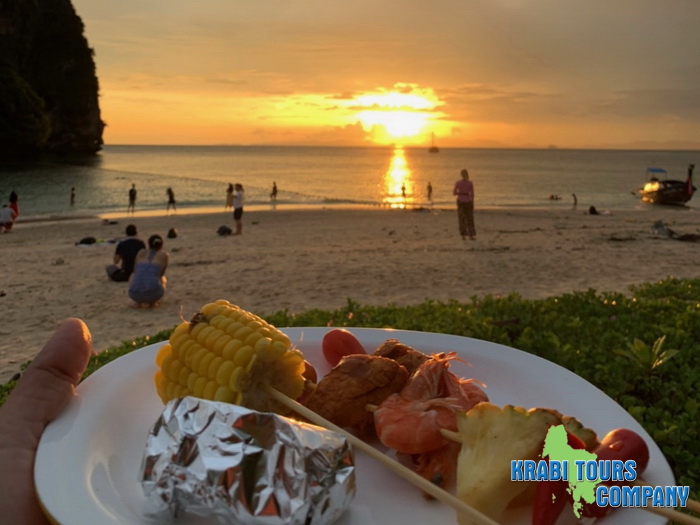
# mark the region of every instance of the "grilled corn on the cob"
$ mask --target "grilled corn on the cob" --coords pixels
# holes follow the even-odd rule
[[[204,306],[191,322],[182,322],[172,333],[169,342],[160,349],[156,358],[158,369],[154,378],[157,391],[164,403],[178,397],[193,396],[211,400],[229,402],[260,411],[271,411],[284,414],[289,410],[270,399],[260,385],[267,384],[294,399],[300,396],[304,387],[304,360],[301,352],[293,348],[288,337],[259,317],[222,299]]]

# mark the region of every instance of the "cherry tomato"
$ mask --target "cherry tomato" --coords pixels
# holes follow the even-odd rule
[[[632,430],[622,428],[613,430],[607,434],[605,436],[598,447],[594,452],[598,457],[599,460],[632,460],[636,461],[636,471],[638,476],[646,469],[649,459],[649,450],[644,439]]]
[[[644,439],[632,430],[622,428],[610,431],[603,439],[593,453],[597,455],[598,460],[623,460],[621,461],[634,460],[636,463],[636,472],[638,479],[646,467],[649,460],[649,450]],[[604,507],[600,507],[594,504],[586,504],[583,507],[583,515],[587,517],[602,517],[608,513],[612,508],[608,506]],[[619,482],[611,482],[608,484],[622,484]]]
[[[367,353],[357,338],[350,332],[344,329],[333,329],[326,333],[322,341],[322,351],[326,359],[331,366],[335,367],[342,358],[349,355],[358,354],[365,354]]]

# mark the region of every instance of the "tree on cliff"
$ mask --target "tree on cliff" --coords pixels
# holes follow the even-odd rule
[[[70,0],[1,0],[0,5],[0,158],[40,154],[95,153],[101,149],[104,124],[101,119],[98,98],[99,89],[93,54],[84,36],[84,27]]]

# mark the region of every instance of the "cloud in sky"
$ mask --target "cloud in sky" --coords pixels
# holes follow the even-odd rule
[[[662,143],[687,145],[700,136],[700,31],[700,4],[694,0],[456,0],[417,1],[361,0],[340,3],[323,0],[264,0],[138,1],[73,0],[95,52],[108,142],[192,143],[327,142],[367,143],[359,121],[338,99],[409,85],[418,90],[430,90],[441,102],[440,115],[432,124],[445,147],[479,145],[588,147],[605,144]]]

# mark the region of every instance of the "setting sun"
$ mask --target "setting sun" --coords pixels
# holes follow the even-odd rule
[[[381,89],[376,92],[360,94],[349,101],[349,105],[356,111],[356,116],[365,131],[371,135],[372,141],[382,144],[400,143],[406,144],[419,142],[423,140],[422,136],[432,124],[442,116],[436,109],[443,104],[431,88],[421,88],[412,84],[395,84],[391,90]]]
[[[363,126],[367,131],[376,126],[382,126],[388,135],[393,138],[398,139],[416,136],[422,132],[429,120],[429,116],[423,113],[399,110],[373,110],[358,113],[358,117]]]

